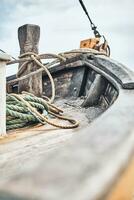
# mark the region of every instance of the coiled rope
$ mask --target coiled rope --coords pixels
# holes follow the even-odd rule
[[[48,67],[52,66],[56,64],[60,61],[64,61],[67,60],[60,55],[50,54],[46,54],[38,55],[34,53],[30,52],[27,53],[23,54],[19,57],[19,60],[15,60],[10,62],[10,64],[17,63],[17,62],[22,63],[23,63],[19,69],[18,73],[17,74],[17,79],[13,80],[15,82],[19,82],[17,81],[23,80],[44,70],[48,76],[50,80],[52,91],[52,95],[50,100],[47,96],[46,98],[47,100],[37,97],[32,94],[25,92],[21,94],[7,94],[6,102],[7,106],[6,110],[7,120],[6,122],[7,126],[7,130],[15,129],[20,128],[27,126],[31,124],[35,124],[39,123],[43,124],[43,125],[47,123],[58,128],[69,129],[75,128],[79,126],[79,122],[73,119],[71,119],[62,115],[63,111],[51,103],[54,101],[55,95],[55,87],[53,78],[48,69]],[[31,61],[36,63],[41,68],[27,75],[20,77],[19,77],[25,69],[27,65]],[[61,120],[65,120],[69,122],[71,124],[69,125],[65,125],[57,123],[53,121],[53,117],[57,118]],[[56,58],[55,60],[50,63],[46,65],[43,65],[40,60],[41,58],[43,59]],[[25,56],[30,56],[30,59],[29,57]],[[11,83],[11,81],[7,83]]]
[[[76,120],[72,119],[69,118],[62,115],[63,111],[57,107],[45,100],[41,98],[37,97],[32,94],[25,92],[24,91],[21,95],[15,94],[7,94],[7,106],[6,110],[7,120],[6,122],[7,126],[7,130],[15,129],[24,127],[29,125],[34,124],[40,123],[44,125],[47,123],[51,125],[59,128],[68,129],[74,128],[78,127],[79,123]],[[71,123],[72,124],[68,125],[59,124],[53,121],[52,117],[55,117],[59,119],[65,120]]]

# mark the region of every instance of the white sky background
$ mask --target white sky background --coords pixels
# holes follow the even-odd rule
[[[24,24],[30,23],[34,24],[38,24],[41,28],[41,33],[39,49],[40,53],[48,52],[52,53],[56,53],[68,50],[79,48],[79,44],[81,39],[86,39],[93,36],[90,28],[89,23],[84,13],[79,4],[78,0],[67,0],[69,1],[61,0],[0,0],[0,48],[4,50],[15,57],[19,56],[19,48],[17,35],[17,31],[18,27]],[[84,0],[90,14],[94,22],[98,27],[99,32],[105,35],[108,40],[111,47],[111,57],[121,62],[132,69],[134,69],[134,65],[133,61],[134,55],[134,0]],[[15,73],[18,67],[10,66],[7,70],[7,76]]]

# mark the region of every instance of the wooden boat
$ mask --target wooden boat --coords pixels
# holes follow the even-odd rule
[[[119,179],[127,167],[129,162],[133,157],[134,131],[134,73],[121,64],[104,55],[99,55],[86,49],[82,51],[71,51],[66,61],[49,69],[54,79],[56,91],[56,97],[55,104],[64,109],[66,115],[78,120],[80,124],[78,128],[74,129],[61,129],[53,127],[49,125],[20,129],[13,132],[9,132],[9,136],[3,140],[0,140],[0,151],[1,155],[0,164],[0,200],[9,200],[13,199],[18,200],[30,200],[34,199],[41,200],[87,200],[96,200],[98,199],[115,200],[119,199],[126,200],[125,195],[133,196],[134,174],[129,175],[127,181],[128,186],[127,190],[121,182],[120,192],[113,191],[115,184],[118,184]],[[50,96],[51,89],[49,80],[45,73],[43,73],[43,94]],[[18,85],[14,84],[12,87],[13,92],[16,92]],[[6,80],[13,80],[16,76],[11,76]]]

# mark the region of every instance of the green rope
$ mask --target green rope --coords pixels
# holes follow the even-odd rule
[[[78,127],[79,123],[75,120],[64,116],[62,115],[63,111],[51,103],[50,102],[49,100],[47,101],[41,98],[37,97],[32,94],[25,92],[21,93],[23,94],[7,94],[6,99],[6,129],[9,130],[16,129],[35,124],[40,123],[44,125],[47,123],[50,125],[57,127],[57,128],[70,129]],[[64,120],[69,122],[70,124],[68,125],[60,124],[52,120],[52,119],[56,117],[60,120]]]
[[[32,124],[43,123],[44,125],[44,122],[30,110],[29,109],[26,105],[11,94],[7,94],[6,99],[6,114],[7,118],[6,123],[6,129],[8,130],[20,128],[31,125]],[[40,98],[34,96],[30,94],[23,94],[23,99],[26,101],[34,108],[40,113],[46,116],[48,114],[48,110],[49,108],[46,101]]]

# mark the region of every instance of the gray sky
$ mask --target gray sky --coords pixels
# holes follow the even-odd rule
[[[16,57],[19,55],[19,49],[17,35],[17,31],[18,27],[22,25],[27,23],[38,24],[41,28],[41,33],[40,44],[39,48],[41,53],[46,52],[56,53],[77,48],[79,48],[79,44],[81,39],[86,39],[93,36],[90,28],[89,23],[84,13],[79,4],[78,0],[67,0],[69,1],[61,0],[0,0],[0,7],[0,48],[6,51],[10,54]],[[134,41],[134,0],[84,0],[85,3],[94,22],[98,27],[99,31],[106,36],[110,44],[112,53],[111,57],[123,63],[132,69],[134,69],[133,59],[134,57],[134,49],[133,45]],[[8,75],[16,72],[17,68],[18,67],[10,66],[7,71]]]

